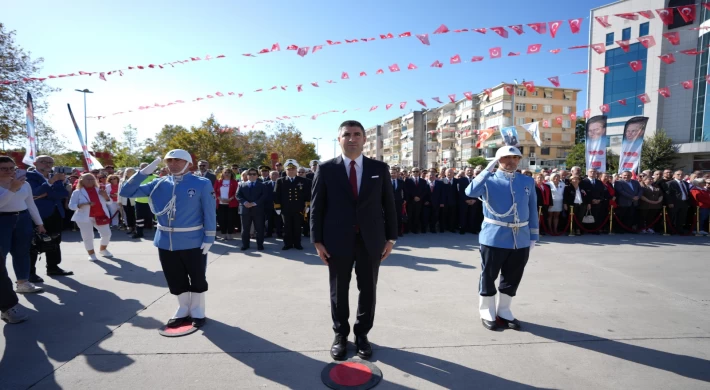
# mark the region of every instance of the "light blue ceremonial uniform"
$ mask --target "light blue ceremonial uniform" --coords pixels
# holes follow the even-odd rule
[[[175,195],[174,211],[170,211],[157,217],[159,226],[154,239],[154,245],[161,249],[173,251],[200,248],[203,242],[212,244],[215,240],[216,230],[216,211],[214,190],[209,179],[195,176],[189,173],[184,175],[176,184],[173,176],[166,176],[145,184],[140,184],[147,176],[138,171],[120,190],[119,195],[126,198],[145,197],[150,196],[154,209],[159,212],[164,209]],[[189,231],[180,231],[191,229],[196,229]]]
[[[510,249],[526,248],[530,247],[530,241],[537,241],[539,237],[539,223],[534,179],[519,173],[514,173],[512,179],[506,177],[506,173],[500,169],[493,174],[486,170],[476,177],[465,190],[466,196],[480,198],[489,204],[483,206],[484,220],[479,237],[480,244],[492,247]],[[516,228],[500,225],[505,224],[524,224],[526,221],[527,225]],[[511,209],[514,203],[517,204],[517,222],[515,218],[515,211]],[[499,216],[509,214],[503,218]],[[497,216],[492,213],[489,206],[493,211]]]

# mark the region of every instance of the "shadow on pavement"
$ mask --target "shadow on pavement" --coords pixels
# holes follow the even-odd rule
[[[93,262],[104,269],[107,275],[112,276],[118,281],[137,284],[145,284],[160,287],[167,287],[163,271],[151,271],[134,263],[115,257],[103,259]],[[110,262],[119,263],[117,266]]]
[[[523,323],[523,330],[536,336],[603,354],[672,373],[689,378],[707,382],[710,382],[710,361],[694,357],[670,353],[625,343],[583,333],[557,328],[531,323]]]

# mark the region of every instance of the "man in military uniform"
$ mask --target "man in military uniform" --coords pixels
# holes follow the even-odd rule
[[[271,169],[268,165],[263,165],[259,167],[261,173],[261,177],[258,178],[258,182],[259,181],[263,183],[270,181],[270,173]]]
[[[483,201],[484,220],[479,238],[482,263],[479,290],[480,297],[479,310],[483,326],[490,330],[495,330],[498,326],[518,330],[520,325],[511,312],[510,307],[522,278],[529,255],[538,239],[539,233],[535,184],[532,178],[515,172],[522,156],[519,150],[512,146],[503,146],[496,153],[495,160],[466,187],[466,195],[470,197],[480,197]],[[497,307],[495,297],[497,292],[495,282],[500,273],[500,282],[498,287],[499,295]],[[500,164],[500,168],[494,173],[496,164]]]
[[[160,261],[170,292],[177,297],[179,305],[177,310],[168,322],[168,327],[179,327],[191,321],[194,327],[201,327],[205,322],[205,293],[208,288],[206,277],[207,254],[215,239],[216,233],[216,214],[214,190],[209,179],[192,175],[189,171],[193,159],[186,150],[176,149],[168,152],[164,158],[170,174],[158,180],[145,184],[140,184],[157,169],[161,160],[158,158],[133,176],[120,190],[120,196],[130,198],[143,196],[148,198],[148,205],[159,220],[153,244],[158,247]]]
[[[284,245],[282,250],[287,250],[293,248],[302,250],[301,241],[301,227],[304,220],[304,214],[308,213],[310,204],[311,192],[310,184],[306,178],[297,176],[298,163],[294,160],[289,158],[284,164],[286,168],[287,176],[279,178],[276,183],[274,198],[274,208],[277,214],[283,218],[284,228]]]

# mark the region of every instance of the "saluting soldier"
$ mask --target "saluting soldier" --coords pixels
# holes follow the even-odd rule
[[[284,165],[288,176],[279,178],[276,183],[274,198],[274,208],[277,214],[282,216],[284,227],[284,245],[282,250],[287,250],[293,248],[302,250],[301,241],[301,227],[305,216],[309,212],[311,193],[311,187],[309,181],[303,177],[297,177],[298,163],[292,159],[287,159]]]

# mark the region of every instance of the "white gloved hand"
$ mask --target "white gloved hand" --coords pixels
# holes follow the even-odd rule
[[[491,173],[493,173],[493,171],[496,167],[498,163],[499,160],[497,159],[493,159],[485,169]]]
[[[311,209],[308,207],[306,207],[305,211],[306,215],[309,211]]]
[[[530,241],[529,254],[531,254],[535,246],[536,241],[534,240],[532,240]]]
[[[158,157],[151,163],[139,172],[145,175],[151,175],[157,168],[161,161],[161,157]]]
[[[278,216],[279,215],[281,214],[281,210],[275,210]]]
[[[202,248],[202,253],[203,255],[207,255],[209,251],[209,250],[213,244],[211,243],[207,243],[203,242],[200,248],[201,250]]]

